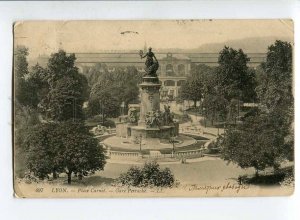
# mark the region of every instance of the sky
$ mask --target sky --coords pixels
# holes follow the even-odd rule
[[[143,49],[146,41],[147,46],[151,46],[153,50],[158,49],[172,48],[191,49],[196,48],[204,44],[225,42],[229,40],[235,40],[254,37],[267,37],[274,36],[280,39],[281,37],[293,39],[293,22],[290,20],[168,20],[164,21],[160,20],[153,21],[31,21],[17,22],[14,27],[14,35],[15,45],[23,45],[29,48],[29,59],[44,54],[48,55],[60,49],[64,49],[68,52],[100,52],[104,50],[138,50]]]

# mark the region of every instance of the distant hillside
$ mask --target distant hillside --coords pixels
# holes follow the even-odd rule
[[[267,52],[267,48],[277,40],[281,40],[290,42],[294,39],[287,38],[289,37],[278,39],[278,38],[274,36],[274,37],[255,38],[255,37],[251,38],[247,38],[238,40],[232,40],[221,43],[216,43],[204,44],[194,49],[184,49],[186,50],[173,48],[167,49],[160,49],[159,52],[176,52],[181,53],[179,52],[192,53],[218,53],[225,45],[237,49],[241,48],[244,52],[249,53],[263,53]]]
[[[188,49],[170,48],[160,49],[156,48],[154,52],[157,53],[169,53],[167,52],[176,53],[219,53],[225,45],[237,49],[241,48],[245,53],[266,53],[268,47],[276,41],[279,38],[274,36],[275,37],[252,38],[248,38],[237,40],[232,40],[221,43],[216,43],[204,44],[194,49]],[[38,63],[42,66],[46,66],[47,62],[47,55],[43,55],[40,57],[31,59],[29,62],[30,66],[34,65]],[[119,51],[97,51],[100,53],[106,52],[115,53],[137,53],[137,50],[121,50]],[[286,36],[286,38],[280,38],[279,40],[291,42],[294,40]],[[81,51],[80,52],[88,53],[91,51]],[[195,46],[199,43],[195,42]]]

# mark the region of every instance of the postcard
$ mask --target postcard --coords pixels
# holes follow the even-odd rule
[[[19,21],[14,23],[13,90],[13,120],[14,186],[15,196],[19,198],[59,198],[146,197],[201,197],[288,196],[294,192],[294,101],[293,66],[294,26],[292,20],[282,19],[258,20],[142,20],[54,21]]]

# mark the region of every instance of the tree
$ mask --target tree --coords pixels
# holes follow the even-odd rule
[[[60,155],[63,147],[62,144],[62,137],[60,132],[59,125],[52,123],[47,123],[45,124],[40,124],[31,128],[27,137],[25,141],[26,147],[26,156],[27,168],[36,176],[41,179],[48,178],[48,174],[53,174],[53,178],[56,178],[57,173],[63,172],[64,168],[62,165],[62,161]]]
[[[77,123],[66,121],[67,122],[53,123],[48,123],[39,125],[34,128],[26,141],[27,145],[27,166],[30,171],[40,178],[44,178],[52,173],[55,175],[62,172],[66,173],[68,177],[68,184],[71,184],[72,174],[78,174],[79,177],[85,176],[98,170],[103,170],[105,163],[104,149],[82,123]]]
[[[292,82],[292,47],[289,43],[281,41],[277,41],[268,48],[267,58],[265,63],[262,64],[261,69],[260,75],[261,80],[259,85],[257,89],[258,96],[261,104],[266,108],[268,112],[272,113],[273,112],[280,111],[282,116],[287,115],[285,116],[291,117],[293,114],[293,105]]]
[[[79,120],[84,118],[82,107],[84,101],[83,92],[84,94],[84,89],[80,80],[77,80],[72,77],[66,76],[61,79],[57,80],[54,88],[51,88],[47,96],[42,102],[44,112],[47,118],[54,121],[63,121],[71,119],[75,120]]]
[[[27,106],[20,105],[19,103],[15,103],[14,110],[14,163],[15,175],[19,177],[23,177],[25,173],[26,169],[26,166],[24,158],[26,154],[25,141],[27,137],[33,126],[34,126],[40,123],[39,117],[38,113],[36,109],[33,109]]]
[[[119,113],[120,105],[121,104],[118,100],[116,96],[113,95],[113,91],[118,91],[118,87],[117,89],[111,82],[106,82],[108,83],[102,82],[104,83],[98,83],[94,85],[91,91],[88,107],[89,115],[93,115],[102,114],[102,116],[107,117],[117,117]]]
[[[30,80],[28,79],[29,75],[27,57],[29,53],[28,52],[28,48],[27,48],[23,46],[17,46],[14,51],[14,63],[15,95],[15,101],[19,104],[23,106],[27,106],[33,108],[37,107],[38,99],[34,83]]]
[[[79,177],[88,175],[89,173],[93,173],[98,170],[103,170],[105,163],[105,152],[102,146],[103,145],[99,145],[98,140],[95,138],[93,136],[83,124],[79,123],[64,123],[62,126],[64,136],[62,140],[63,145],[65,146],[63,152],[61,152],[60,156],[63,162],[63,166],[68,176],[68,183],[71,184],[71,177],[72,173],[78,173]]]
[[[271,122],[277,126],[277,132],[281,134],[280,137],[283,139],[287,139],[288,136],[293,136],[293,129],[292,129],[294,117],[294,105],[293,107],[294,99],[292,89],[293,82],[292,81],[293,74],[292,71],[292,47],[290,43],[277,40],[274,44],[268,47],[268,50],[266,62],[262,64],[261,80],[257,90],[258,95],[262,108],[261,108],[264,113],[268,114],[271,119]],[[290,147],[286,147],[290,152],[289,154],[287,151],[287,155],[293,154],[293,149]],[[292,146],[294,144],[290,144],[286,146]],[[292,143],[291,141],[288,142]]]
[[[225,97],[229,102],[233,99],[241,100],[244,101],[253,99],[253,95],[255,95],[255,76],[254,71],[248,68],[247,64],[250,60],[248,57],[241,49],[237,50],[225,46],[223,50],[220,52],[218,60],[219,65],[217,69],[218,79],[218,84],[221,88],[223,92]]]
[[[213,125],[214,124],[214,120],[223,121],[225,121],[227,116],[228,110],[228,101],[220,94],[213,93],[211,94],[207,94],[203,102],[203,106],[205,109],[204,113],[205,117],[206,117],[211,120],[211,124]]]
[[[85,75],[87,77],[89,86],[91,87],[100,80],[98,79],[101,78],[103,74],[107,74],[108,73],[108,69],[106,65],[107,64],[97,63],[94,66],[90,67],[83,67],[83,75]]]
[[[42,100],[41,105],[41,109],[44,114],[48,120],[59,121],[65,121],[70,119],[77,120],[82,120],[84,116],[82,109],[83,103],[88,97],[89,93],[89,89],[87,80],[85,76],[79,74],[78,69],[75,65],[76,58],[74,54],[67,55],[65,51],[61,50],[57,53],[52,54],[49,60],[47,70],[47,79],[49,86],[49,91],[46,97]]]
[[[257,171],[262,170],[271,165],[276,170],[280,165],[281,161],[287,159],[292,160],[293,150],[294,146],[292,125],[293,121],[293,106],[292,83],[292,48],[288,42],[277,41],[268,48],[267,58],[266,62],[261,65],[257,76],[261,79],[257,91],[260,104],[260,108],[247,115],[244,120],[243,124],[232,129],[228,129],[225,134],[223,145],[221,152],[224,159],[236,163],[242,167],[254,167]]]
[[[276,169],[280,166],[280,162],[285,159],[285,152],[286,148],[282,137],[282,133],[278,131],[277,125],[271,122],[272,118],[267,115],[262,114],[254,117],[252,116],[248,117],[242,125],[235,128],[230,128],[226,130],[225,136],[223,142],[222,141],[221,154],[223,159],[233,162],[237,164],[242,168],[253,167],[256,169],[256,174],[260,170],[264,170],[265,168],[270,166]]]
[[[66,51],[60,50],[56,53],[51,54],[51,56],[48,61],[47,68],[49,71],[49,77],[50,85],[55,88],[55,84],[57,81],[65,76],[71,76],[78,75],[78,69],[75,65],[76,58],[74,53],[69,55],[65,52]]]
[[[27,48],[24,46],[17,46],[14,51],[14,71],[16,79],[25,78],[29,71],[28,70],[28,66],[27,57],[29,53],[28,52],[28,48]]]
[[[28,81],[35,87],[34,90],[37,96],[37,104],[39,104],[43,98],[45,98],[49,91],[48,76],[48,74],[47,69],[46,69],[42,67],[38,64],[34,65],[28,75]]]
[[[138,72],[136,68],[130,66],[125,69],[121,68],[116,68],[114,72],[110,73],[104,73],[98,78],[98,82],[93,85],[90,95],[88,108],[90,115],[95,115],[101,113],[107,117],[117,117],[120,113],[120,106],[123,101],[126,106],[131,103],[137,103],[138,101],[139,89],[138,85],[141,81],[142,75]]]
[[[193,65],[190,76],[188,76],[186,82],[182,85],[180,91],[182,101],[183,100],[192,100],[194,103],[194,107],[196,107],[196,105],[197,101],[201,101],[202,100],[205,88],[205,82],[204,78],[212,73],[212,68],[208,66],[201,64],[199,65]]]

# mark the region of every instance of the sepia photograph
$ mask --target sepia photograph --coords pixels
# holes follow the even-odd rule
[[[211,197],[288,196],[294,193],[294,59],[294,25],[291,19],[237,19],[225,20],[205,19],[201,20],[138,20],[16,21],[13,26],[14,43],[13,52],[13,166],[14,196],[18,198],[31,198],[174,197]]]

